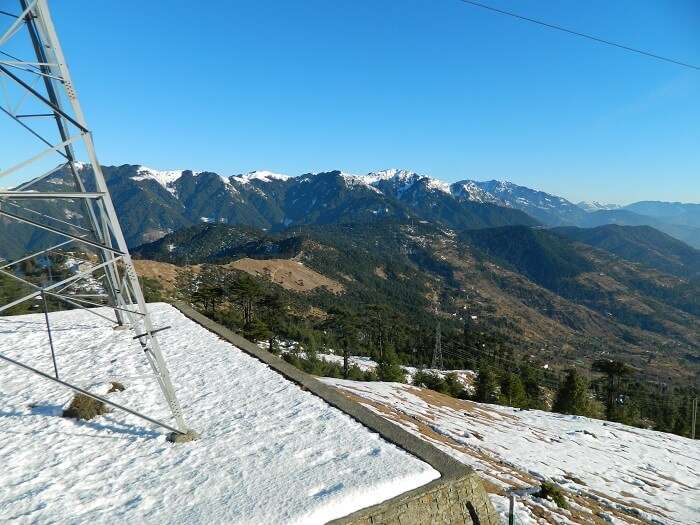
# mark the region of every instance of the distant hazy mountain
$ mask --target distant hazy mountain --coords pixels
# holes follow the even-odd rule
[[[626,206],[625,209],[643,215],[655,218],[661,221],[667,222],[672,224],[690,226],[700,228],[700,204],[672,202],[648,201],[641,201]]]
[[[673,223],[671,219],[666,219],[644,215],[636,212],[629,208],[635,205],[631,205],[623,208],[612,210],[598,210],[587,213],[576,225],[581,227],[592,228],[609,224],[613,224],[629,226],[650,226],[676,238],[695,248],[700,248],[700,227],[682,224]]]
[[[682,277],[695,277],[700,276],[700,250],[695,249],[676,239],[649,226],[623,226],[610,224],[593,228],[562,227],[551,230],[565,237],[612,253],[626,260],[643,264],[666,273]]]
[[[582,201],[577,203],[577,206],[582,209],[589,212],[603,210],[612,210],[621,208],[623,206],[616,204],[607,204],[601,203],[597,201]]]

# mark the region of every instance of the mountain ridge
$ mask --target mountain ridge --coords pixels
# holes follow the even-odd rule
[[[401,203],[407,208],[405,215],[415,214],[429,220],[441,220],[451,227],[494,227],[512,224],[527,224],[523,217],[512,217],[499,224],[485,212],[479,219],[467,209],[466,216],[453,223],[449,223],[460,206],[470,208],[475,204],[494,206],[523,212],[537,222],[550,227],[568,226],[593,227],[609,224],[652,226],[696,248],[700,248],[700,204],[654,201],[640,201],[625,206],[582,201],[576,204],[556,195],[503,180],[484,180],[464,179],[451,183],[409,170],[392,168],[359,175],[338,171],[320,172],[291,176],[263,170],[229,176],[219,176],[225,185],[240,193],[240,186],[251,186],[263,199],[269,186],[279,191],[280,184],[294,184],[294,181],[308,182],[331,173],[339,177],[347,188],[359,191],[372,191]],[[151,170],[155,181],[166,181],[176,172]],[[301,222],[299,216],[294,220],[284,217],[282,227]],[[436,213],[427,210],[436,206],[444,208]],[[195,177],[210,172],[190,172]],[[381,215],[381,209],[375,209],[373,213]],[[387,214],[396,212],[388,209]]]
[[[428,220],[459,230],[517,225],[555,227],[569,226],[594,227],[610,223],[652,226],[695,247],[700,247],[700,227],[695,227],[695,205],[672,203],[640,203],[644,211],[655,212],[659,217],[646,216],[626,208],[585,210],[561,197],[506,181],[478,181],[467,179],[449,183],[409,170],[390,169],[355,175],[337,170],[293,176],[262,170],[227,176],[208,171],[178,170],[158,170],[141,165],[126,164],[119,166],[104,166],[103,170],[128,244],[134,246],[157,239],[172,232],[201,223],[219,222],[275,231],[302,224],[368,223],[389,218]],[[22,235],[0,233],[9,254],[0,254],[8,258],[25,247],[35,248],[48,234],[30,236],[25,227],[14,225]],[[73,181],[64,165],[33,186],[35,190],[64,191]],[[37,204],[37,210],[56,217],[64,215],[86,222],[79,205],[69,209],[60,208],[61,204],[48,202]],[[26,237],[28,246],[19,245],[12,237]],[[78,164],[78,171],[90,170],[90,165]],[[679,224],[667,222],[678,217]]]

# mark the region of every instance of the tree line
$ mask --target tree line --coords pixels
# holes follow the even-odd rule
[[[414,366],[420,370],[412,376],[413,383],[455,397],[528,409],[538,409],[597,418],[689,436],[691,432],[691,404],[698,391],[692,387],[672,388],[651,385],[648,381],[636,378],[633,369],[621,361],[602,359],[594,362],[589,371],[594,379],[589,379],[580,368],[572,368],[562,376],[533,361],[517,357],[510,346],[487,334],[465,328],[461,333],[448,332],[443,335],[444,359],[448,368],[476,370],[476,378],[472,389],[465,388],[454,373],[436,373],[427,369],[433,349],[434,326],[408,327],[390,305],[379,303],[361,305],[330,303],[323,315],[309,315],[307,302],[264,279],[252,276],[242,271],[204,264],[198,273],[187,267],[178,272],[175,283],[179,296],[196,306],[206,315],[253,341],[265,342],[270,351],[280,353],[279,340],[297,341],[300,351],[282,353],[282,358],[311,374],[367,381],[375,380],[406,382],[406,373],[401,365]],[[378,363],[375,370],[367,371],[351,364],[352,355],[368,356]],[[320,350],[342,356],[342,363],[326,362],[318,356]]]

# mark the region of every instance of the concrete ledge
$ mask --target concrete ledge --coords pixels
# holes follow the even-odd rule
[[[441,474],[440,478],[428,484],[371,507],[359,511],[349,516],[330,522],[334,524],[425,524],[429,523],[495,525],[500,523],[498,516],[492,506],[479,477],[473,470],[430,444],[376,414],[367,408],[349,399],[336,389],[319,381],[313,376],[302,371],[275,355],[263,349],[196,311],[184,302],[176,302],[172,305],[190,319],[252,356],[265,363],[281,375],[322,399],[329,404],[350,416],[385,439],[432,466]]]

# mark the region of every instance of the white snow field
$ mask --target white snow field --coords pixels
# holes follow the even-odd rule
[[[85,422],[59,417],[73,394],[61,386],[0,361],[0,522],[25,523],[248,523],[252,524],[323,523],[395,496],[440,477],[433,468],[392,445],[336,409],[288,381],[267,366],[189,320],[168,304],[153,304],[155,327],[173,326],[158,334],[185,414],[192,428],[201,433],[200,441],[175,445],[165,442],[166,431],[118,410]],[[105,321],[82,310],[50,314],[61,378],[166,422],[168,411],[132,331],[114,331]],[[51,374],[53,370],[42,315],[0,317],[0,352]],[[106,394],[111,380],[125,384],[126,391]]]
[[[459,460],[474,467],[485,481],[495,507],[506,517],[508,500],[503,494],[507,489],[537,485],[544,480],[552,481],[566,489],[569,509],[561,509],[549,500],[533,497],[521,498],[517,505],[517,523],[654,523],[690,525],[700,523],[700,442],[674,435],[576,416],[569,416],[534,410],[525,410],[453,399],[431,391],[397,383],[357,382],[335,379],[322,380],[339,388],[381,415],[439,447]]]

